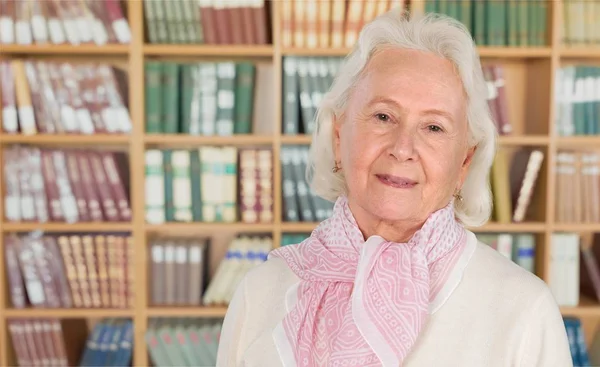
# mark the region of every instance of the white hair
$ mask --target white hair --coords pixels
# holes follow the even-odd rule
[[[316,115],[316,127],[314,131],[306,173],[306,177],[314,193],[329,201],[335,201],[339,195],[347,194],[347,186],[342,172],[334,173],[333,126],[335,116],[340,117],[345,109],[351,92],[373,53],[382,47],[392,47],[427,51],[447,59],[453,63],[461,79],[467,102],[467,118],[469,130],[468,146],[476,148],[467,176],[461,190],[463,201],[455,201],[455,214],[457,219],[466,226],[480,226],[490,219],[493,203],[489,180],[489,173],[496,151],[497,132],[491,117],[487,102],[488,91],[475,45],[469,32],[463,24],[449,17],[437,14],[429,14],[409,17],[408,13],[392,10],[379,16],[362,29],[357,43],[342,64],[332,85],[323,98]]]

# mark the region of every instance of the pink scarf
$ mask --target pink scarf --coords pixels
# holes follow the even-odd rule
[[[432,302],[441,290],[464,249],[466,241],[466,230],[455,220],[452,202],[444,208],[434,212],[407,243],[393,243],[374,235],[365,242],[352,214],[346,197],[339,197],[335,204],[332,217],[322,222],[305,241],[298,245],[285,246],[272,251],[268,258],[281,257],[301,280],[288,294],[287,301],[289,311],[274,331],[274,339],[284,366],[400,366],[414,345],[427,320]]]

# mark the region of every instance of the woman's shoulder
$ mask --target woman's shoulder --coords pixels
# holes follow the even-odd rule
[[[468,266],[466,267],[462,284],[466,289],[471,290],[480,296],[488,294],[489,298],[507,301],[514,306],[522,305],[532,302],[537,302],[541,299],[545,299],[553,305],[553,299],[549,286],[537,275],[524,268],[484,243],[477,241],[474,252]]]
[[[299,281],[299,279],[293,272],[283,258],[272,257],[248,271],[245,277],[246,286],[248,290],[252,289],[254,293],[272,294],[278,291],[286,291],[290,286]]]

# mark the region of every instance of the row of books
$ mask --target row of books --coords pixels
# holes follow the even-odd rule
[[[493,64],[488,65],[483,65],[482,68],[488,91],[487,100],[492,119],[495,124],[497,130],[500,135],[509,135],[512,131],[512,124],[509,117],[508,105],[506,87],[506,82],[504,74],[504,69],[501,65]]]
[[[151,293],[150,297],[152,305],[199,306],[203,304],[202,300],[203,292],[207,281],[208,261],[207,257],[208,243],[207,239],[193,238],[159,238],[152,240],[150,247],[150,256],[151,270],[149,274],[151,286]]]
[[[126,235],[109,234],[63,235],[44,235],[39,232],[33,232],[26,234],[6,234],[4,251],[12,308],[123,308],[134,307],[134,269],[133,264],[134,249],[132,236]]]
[[[225,255],[219,264],[203,295],[203,303],[208,306],[229,305],[238,286],[248,271],[266,261],[268,253],[273,247],[272,239],[268,236],[249,236],[241,235],[232,240],[228,247]]]
[[[308,163],[308,152],[309,148],[305,146],[283,146],[280,151],[282,170],[282,178],[283,220],[287,222],[313,222],[325,220],[332,215],[334,203],[326,200],[315,194],[310,188],[305,178],[305,174]]]
[[[588,65],[572,65],[559,68],[556,72],[556,82],[555,103],[556,107],[555,128],[559,136],[585,135],[600,135],[600,67]],[[600,9],[600,2],[597,7]]]
[[[270,3],[263,0],[241,0],[233,1],[211,0],[144,0],[144,16],[149,42],[153,44],[264,44],[271,43]]]
[[[87,339],[85,345],[79,364],[80,367],[107,366],[129,366],[132,359],[134,337],[133,322],[127,319],[102,319],[96,324]]]
[[[129,201],[129,175],[128,160],[125,153],[98,150],[76,149],[54,149],[15,145],[4,148],[3,168],[4,172],[4,214],[7,222],[97,222],[108,221],[113,222],[130,221],[132,216]]]
[[[152,61],[145,63],[145,108],[147,133],[183,133],[193,135],[212,135],[227,136],[235,134],[248,134],[252,132],[252,120],[254,104],[256,66],[250,62],[215,62],[183,63]]]
[[[476,236],[478,240],[486,244],[521,267],[535,274],[536,272],[535,264],[536,254],[536,237],[532,234],[526,233],[522,234],[500,233],[491,234],[493,233],[478,233]]]
[[[119,43],[128,44],[131,39],[131,31],[120,0],[85,0],[72,2],[60,0],[41,0],[19,1],[5,0],[0,3],[0,44],[17,44],[21,45],[42,44],[69,44],[73,45],[88,44],[102,45]]]
[[[54,366],[58,367],[77,366],[127,366],[131,364],[133,347],[133,321],[126,319],[100,319],[94,326],[92,331],[84,340],[80,340],[81,330],[71,334],[73,328],[85,327],[84,323],[78,322],[65,325],[58,319],[35,318],[33,319],[11,319],[7,321],[12,346],[15,353],[17,366],[23,367],[30,366]],[[82,344],[81,355],[72,352]]]
[[[146,223],[156,224],[166,222],[219,222],[270,223],[273,219],[273,162],[272,151],[267,148],[239,148],[232,146],[204,146],[194,150],[168,150],[150,149],[145,152],[146,178],[145,186],[146,192]]]
[[[115,133],[129,133],[132,127],[132,123],[127,106],[127,89],[123,72],[107,64],[98,64],[86,62],[71,63],[67,62],[20,59],[0,61],[0,90],[2,97],[2,128],[5,133],[14,134],[19,133],[24,135],[65,133],[70,134]]]
[[[600,151],[577,151],[559,150],[556,161],[556,221],[562,223],[600,223]]]
[[[339,57],[308,57],[286,56],[283,60],[282,97],[283,122],[282,130],[284,135],[312,134],[315,128],[315,115],[323,96],[330,88],[343,60]]]
[[[150,357],[153,366],[159,367],[182,366],[216,366],[216,361],[223,319],[206,319],[168,318],[154,318],[149,320],[149,324],[144,336]]]
[[[15,353],[17,365],[21,367],[30,366],[48,366],[65,367],[69,366],[66,345],[63,335],[63,329],[60,320],[54,319],[35,318],[33,319],[11,319],[7,320],[7,324],[12,346]]]
[[[333,48],[352,47],[358,39],[359,34],[364,25],[391,9],[401,12],[407,8],[408,0],[366,0],[362,1],[350,0],[310,0],[306,1],[292,0],[284,0],[280,2],[281,12],[281,42],[284,47],[317,48]]]
[[[580,319],[575,317],[563,317],[563,320],[567,334],[572,359],[574,367],[585,367],[596,366],[600,361],[600,347],[595,353],[593,344],[590,349],[595,355],[591,356],[588,351],[588,347],[586,343],[583,327]],[[595,361],[594,363],[590,357],[594,357]],[[600,338],[595,338],[600,342]],[[600,344],[597,341],[596,344]]]
[[[499,223],[522,222],[528,220],[531,216],[529,212],[533,194],[536,192],[536,185],[539,180],[539,174],[545,155],[543,151],[535,148],[528,147],[519,149],[511,156],[511,152],[506,149],[499,149],[495,157],[491,170],[490,178],[493,195],[493,207],[492,220]]]
[[[561,25],[561,40],[564,45],[573,46],[592,46],[600,44],[600,3],[596,0],[562,0],[563,8],[563,21]]]
[[[547,31],[549,22],[548,15],[548,9],[549,3],[544,0],[513,0],[509,1],[489,0],[425,0],[425,11],[445,14],[458,20],[469,29],[477,45],[482,46],[503,46],[520,47],[545,46],[547,42]]]
[[[577,306],[580,301],[580,294],[600,302],[600,234],[584,233],[553,233],[551,238],[550,257],[550,276],[548,282],[550,288],[558,304],[562,306]]]

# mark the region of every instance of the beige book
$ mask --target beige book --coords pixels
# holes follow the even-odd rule
[[[344,34],[344,47],[354,47],[354,45],[358,39],[362,22],[364,0],[349,0],[347,7],[347,13],[345,21]]]
[[[63,260],[65,268],[66,276],[68,280],[74,307],[79,308],[84,306],[80,290],[79,280],[77,276],[77,271],[75,267],[73,256],[69,242],[69,238],[65,235],[59,236],[57,241]]]
[[[493,162],[491,175],[492,177],[492,186],[495,218],[498,223],[510,223],[512,210],[511,199],[510,181],[508,159],[506,150],[500,149],[496,155]]]
[[[294,20],[293,25],[294,43],[294,47],[301,48],[306,46],[306,31],[307,31],[305,18],[306,12],[306,2],[304,1],[294,0],[293,19]]]
[[[332,15],[332,0],[319,0],[318,19],[319,17],[318,32],[318,46],[321,48],[329,48],[330,46],[331,35]]]
[[[69,238],[75,268],[82,298],[83,307],[88,308],[93,307],[90,284],[88,276],[88,272],[85,260],[85,256],[83,250],[83,246],[81,242],[81,237],[77,235],[71,235]]]
[[[319,39],[318,35],[320,19],[319,18],[319,8],[317,0],[304,0],[305,12],[305,44],[306,48],[316,48],[319,44]]]
[[[11,67],[14,73],[15,89],[15,93],[16,97],[19,121],[22,135],[32,135],[37,133],[37,129],[36,124],[34,110],[31,97],[31,93],[25,68],[25,62],[22,60],[11,60]]]
[[[347,4],[345,0],[332,0],[332,4],[331,31],[331,48],[342,48],[344,45],[344,34],[346,14],[346,8]]]
[[[86,236],[82,236],[81,240],[87,268],[87,275],[90,288],[90,293],[93,307],[102,307],[102,304],[100,292],[100,288],[98,271],[96,265],[97,259],[97,255],[94,248],[94,244],[93,237],[89,235],[84,235]]]
[[[95,249],[97,265],[99,285],[100,291],[100,295],[102,307],[107,308],[111,307],[110,294],[110,285],[108,257],[107,251],[106,238],[104,235],[97,235],[94,242],[95,244]]]
[[[189,246],[188,269],[188,276],[189,278],[187,296],[188,294],[187,303],[190,305],[201,305],[202,303],[203,288],[204,282],[205,255],[206,241],[204,240],[192,240]]]
[[[292,47],[294,38],[294,31],[293,8],[293,0],[281,0],[280,4],[281,8],[281,39],[282,47]]]

